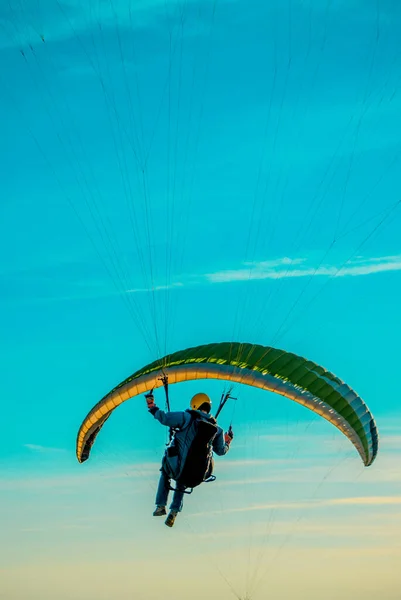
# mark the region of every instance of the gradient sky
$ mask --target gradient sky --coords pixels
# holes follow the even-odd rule
[[[1,275],[0,288],[2,403],[0,446],[0,598],[6,600],[92,600],[237,598],[364,599],[400,597],[401,481],[400,467],[401,412],[398,388],[401,274],[401,5],[397,0],[139,1],[11,0],[0,4]],[[120,407],[102,430],[88,462],[80,466],[75,457],[75,435],[86,413],[113,386],[135,370],[167,352],[207,342],[237,340],[277,346],[314,360],[345,380],[364,398],[376,419],[381,441],[377,460],[366,470],[353,446],[340,432],[306,409],[274,395],[239,386],[220,420],[225,429],[232,419],[235,436],[229,456],[216,459],[217,482],[195,490],[171,531],[151,516],[166,432],[149,416],[141,397]],[[217,403],[222,385],[210,381],[171,387],[172,407],[184,410],[193,391],[205,390]]]

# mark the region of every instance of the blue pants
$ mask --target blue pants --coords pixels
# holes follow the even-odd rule
[[[170,483],[170,479],[162,468],[157,491],[155,504],[158,506],[166,506],[168,499]],[[183,501],[185,486],[176,483],[172,502],[170,506],[170,510],[177,512],[181,512],[183,505]]]

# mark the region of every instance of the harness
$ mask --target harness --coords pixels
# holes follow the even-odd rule
[[[179,464],[179,469],[180,475],[175,484],[181,483],[185,484],[191,481],[192,485],[186,485],[185,489],[180,491],[186,494],[191,494],[194,488],[203,483],[208,483],[216,480],[216,476],[212,474],[213,468],[213,463],[212,450],[210,445],[217,431],[217,424],[213,418],[213,421],[202,419],[196,411],[188,411],[191,415],[191,419],[186,429],[186,434],[184,440],[184,445],[195,421],[198,425],[198,429],[188,451],[184,465]],[[177,450],[172,445],[171,450],[174,452],[169,456],[177,456]],[[172,492],[177,490],[169,484],[169,488]],[[196,476],[196,473],[202,473],[202,476]],[[206,473],[211,474],[205,478]]]
[[[215,421],[220,413],[229,399],[237,400],[231,396],[232,386],[228,391],[222,393],[218,408],[215,417]],[[162,381],[165,393],[165,401],[166,411],[170,411],[170,406],[168,382],[168,376],[164,373],[158,380]],[[173,449],[170,445],[173,440],[175,435],[179,428],[170,427],[169,429],[167,446],[169,446]],[[191,420],[187,428],[187,436],[195,420],[203,421],[196,414],[195,410],[191,416]],[[208,483],[216,480],[216,476],[212,474],[199,483]],[[195,486],[192,487],[181,491],[186,494],[191,494]],[[168,490],[175,491],[177,490],[170,485]],[[232,424],[230,423],[228,432],[232,431]],[[203,423],[208,424],[205,420]],[[184,469],[185,471],[185,464]]]

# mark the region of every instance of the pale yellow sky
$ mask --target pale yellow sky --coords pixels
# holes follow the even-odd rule
[[[79,470],[72,468],[67,476],[31,472],[29,476],[13,473],[0,479],[0,524],[2,535],[0,550],[0,599],[5,600],[166,600],[194,600],[213,597],[225,600],[249,592],[252,599],[273,598],[277,600],[298,599],[399,600],[401,585],[401,481],[398,456],[394,447],[394,435],[382,444],[381,452],[373,468],[364,469],[347,450],[337,456],[329,454],[305,461],[306,448],[287,460],[252,458],[245,451],[243,460],[227,459],[218,463],[218,479],[213,485],[200,487],[187,500],[173,530],[164,527],[163,520],[151,517],[159,462],[122,464],[117,455],[102,464]]]

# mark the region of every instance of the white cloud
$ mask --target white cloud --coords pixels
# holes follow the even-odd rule
[[[364,497],[359,497],[341,498],[333,499],[323,502],[327,505],[372,505],[376,506],[389,505],[397,505],[401,504],[401,496],[368,496]]]
[[[52,475],[42,476],[38,474],[25,477],[23,476],[18,477],[0,478],[0,491],[12,491],[53,489],[58,488],[72,490],[75,488],[80,489],[84,486],[91,486],[94,482],[100,483],[104,486],[109,484],[114,487],[117,480],[123,483],[130,483],[133,478],[137,479],[146,480],[146,478],[154,477],[160,467],[159,463],[135,463],[127,465],[118,465],[105,469],[91,470],[89,473],[87,469],[78,469],[75,474],[67,473],[63,475],[56,474]]]
[[[26,443],[28,444],[24,444],[24,447],[35,452],[45,453],[66,452],[66,450],[65,449],[50,447],[34,444]]]
[[[256,458],[254,459],[231,460],[227,459],[225,460],[218,465],[220,471],[223,471],[227,468],[231,467],[236,468],[244,466],[249,467],[262,466],[278,464],[277,465],[287,464],[292,461],[285,458],[273,459],[267,459],[263,458],[259,459]]]
[[[206,274],[205,277],[210,283],[228,283],[238,281],[291,278],[295,278],[315,276],[337,277],[370,275],[375,273],[401,270],[401,255],[389,256],[366,258],[358,257],[346,263],[343,267],[335,265],[322,265],[315,267],[309,264],[305,258],[297,258],[292,260],[286,257],[272,261],[260,261],[250,266],[245,264],[240,269],[232,269],[222,270]]]
[[[364,514],[359,522],[337,519],[331,522],[326,518],[316,521],[316,515],[312,515],[310,521],[304,518],[294,521],[294,516],[289,515],[288,520],[273,519],[271,527],[267,526],[264,520],[253,522],[243,522],[228,529],[224,527],[203,532],[197,535],[201,538],[207,539],[226,538],[238,538],[242,537],[246,540],[258,538],[269,538],[270,542],[272,537],[280,537],[290,531],[295,536],[310,537],[325,538],[327,542],[327,537],[341,537],[345,539],[354,538],[354,543],[364,544],[363,540],[368,537],[396,538],[401,529],[398,520],[396,529],[389,527],[387,523],[378,523],[369,521]]]
[[[214,284],[252,281],[272,279],[286,279],[316,276],[325,277],[343,277],[348,276],[353,277],[370,275],[385,272],[401,270],[401,254],[387,256],[366,258],[362,257],[357,257],[343,265],[321,265],[316,267],[305,258],[295,258],[283,257],[271,260],[265,260],[254,262],[243,262],[239,268],[221,270],[197,275],[181,275],[179,280],[167,284],[159,283],[152,287],[133,287],[125,290],[125,294],[139,294],[164,291],[190,287]],[[85,298],[89,299],[119,295],[122,291],[111,290],[105,285],[104,289],[100,289],[102,282],[96,281],[84,289],[80,284],[78,292],[67,296],[61,296],[45,298],[39,298],[38,301],[66,301]],[[30,445],[33,450],[34,445]]]
[[[235,513],[276,510],[312,510],[334,506],[366,506],[401,505],[401,496],[367,496],[365,497],[336,498],[320,500],[309,500],[293,502],[276,502],[229,508],[224,509],[224,514]],[[220,511],[208,511],[207,513],[203,512],[196,513],[191,516],[205,516],[205,514],[220,514]]]
[[[184,284],[180,282],[176,282],[170,284],[153,286],[155,287],[151,288],[135,288],[126,290],[127,293],[142,293],[154,291],[162,291],[176,288],[185,286],[184,285]]]
[[[394,449],[399,450],[401,447],[401,435],[390,435],[388,436],[381,436],[380,441],[381,448],[388,449]]]
[[[179,281],[166,285],[157,285],[152,288],[134,288],[126,290],[126,293],[143,293],[153,291],[161,291],[178,288],[208,284],[228,283],[272,279],[286,279],[316,276],[325,277],[343,277],[348,276],[352,277],[363,276],[392,271],[401,271],[401,255],[374,257],[369,258],[357,257],[343,265],[321,265],[316,267],[305,258],[294,258],[284,257],[272,260],[242,263],[241,267],[234,269],[225,269],[184,278]]]

